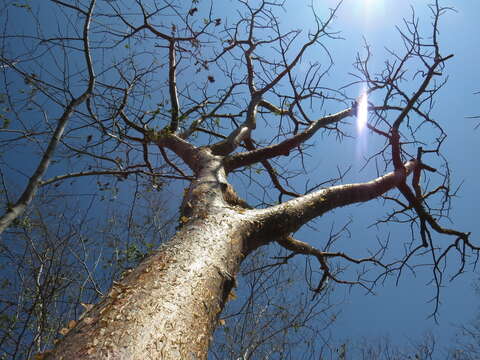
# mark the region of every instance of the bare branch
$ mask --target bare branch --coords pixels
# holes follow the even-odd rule
[[[83,30],[83,36],[84,56],[89,76],[88,84],[87,88],[79,97],[72,99],[66,107],[62,115],[59,119],[56,128],[42,157],[34,173],[30,178],[26,187],[22,194],[15,203],[8,207],[7,211],[0,219],[0,234],[19,216],[23,213],[32,200],[38,188],[41,184],[41,180],[48,168],[54,153],[64,133],[68,120],[77,107],[88,99],[91,95],[93,91],[95,83],[95,75],[90,52],[89,37],[89,30],[93,12],[95,6],[96,0],[91,0],[85,19]]]

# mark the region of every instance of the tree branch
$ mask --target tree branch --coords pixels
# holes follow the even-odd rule
[[[0,219],[0,234],[19,216],[24,212],[26,208],[31,202],[36,192],[41,184],[41,180],[49,166],[57,146],[61,139],[65,130],[68,121],[77,107],[88,99],[92,94],[95,83],[95,75],[90,52],[89,39],[89,30],[94,7],[97,0],[91,0],[85,20],[83,30],[83,35],[84,55],[89,77],[87,88],[80,96],[71,100],[59,120],[47,147],[34,173],[30,178],[26,187],[22,194],[15,204],[9,206],[5,214]]]
[[[405,164],[404,169],[398,169],[385,175],[368,182],[334,186],[292,199],[281,204],[260,210],[260,217],[267,224],[263,230],[262,237],[268,238],[272,236],[267,236],[272,229],[277,233],[289,234],[295,232],[303,225],[309,221],[333,209],[360,202],[365,202],[375,198],[398,186],[405,180],[406,176],[412,172],[417,165],[417,160],[411,160]]]
[[[224,162],[227,173],[243,166],[247,166],[255,163],[282,155],[287,156],[292,149],[300,145],[309,139],[320,129],[332,124],[340,121],[349,116],[355,115],[352,108],[348,108],[335,114],[329,115],[321,118],[315,121],[307,128],[302,132],[285,140],[280,143],[255,150],[239,153],[225,158]]]

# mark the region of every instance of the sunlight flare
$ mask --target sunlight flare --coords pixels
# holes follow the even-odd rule
[[[364,30],[372,29],[378,27],[378,25],[384,21],[386,13],[385,10],[385,1],[381,0],[363,0],[353,2],[355,6],[354,12],[360,17],[362,22],[363,22]]]
[[[365,129],[367,123],[368,117],[368,95],[366,91],[362,91],[362,93],[358,102],[357,115],[357,129],[360,133],[361,132]]]

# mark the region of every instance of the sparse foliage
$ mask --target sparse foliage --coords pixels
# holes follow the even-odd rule
[[[321,5],[310,6],[310,29],[289,28],[282,19],[291,3],[276,0],[236,1],[228,4],[155,0],[151,1],[51,0],[41,5],[8,1],[3,4],[0,63],[2,80],[1,179],[6,207],[0,221],[2,241],[18,241],[35,259],[28,271],[39,275],[45,260],[63,274],[66,258],[44,259],[51,246],[34,255],[32,249],[52,242],[54,248],[68,232],[62,230],[55,235],[15,240],[15,227],[30,228],[28,210],[42,192],[56,192],[65,199],[69,181],[76,196],[86,191],[122,198],[122,191],[157,190],[170,180],[179,188],[187,185],[179,209],[177,233],[154,252],[122,244],[128,263],[139,264],[106,292],[96,288],[93,277],[88,278],[89,289],[102,300],[68,327],[48,358],[146,358],[205,358],[222,309],[230,298],[242,262],[257,250],[276,244],[285,251],[264,266],[274,269],[304,256],[306,287],[313,293],[313,306],[300,299],[299,324],[308,324],[330,283],[364,287],[369,292],[389,275],[401,276],[418,256],[431,267],[436,292],[433,312],[436,316],[448,257],[455,252],[461,260],[453,275],[460,274],[480,248],[470,240],[470,234],[446,226],[455,190],[451,185],[448,161],[441,151],[446,137],[443,120],[432,117],[435,96],[447,82],[443,72],[453,55],[440,47],[439,22],[448,9],[435,0],[431,6],[431,27],[421,27],[415,13],[398,29],[404,48],[389,50],[383,68],[373,67],[368,43],[356,58],[353,82],[344,86],[328,85],[334,59],[328,45],[340,38],[333,25],[342,1],[330,10]],[[294,234],[304,225],[315,226],[315,219],[337,208],[383,198],[391,210],[378,224],[400,223],[411,230],[402,254],[388,255],[388,241],[379,238],[379,247],[362,254],[346,253],[338,242],[348,231],[348,225],[318,239],[295,239]],[[348,183],[345,171],[323,168],[314,177],[309,156],[319,151],[315,142],[322,135],[330,146],[356,134],[353,124],[365,112],[370,113],[366,128],[379,145],[364,165],[376,164],[377,173],[367,182]],[[224,334],[225,344],[229,342],[248,358],[253,347],[284,354],[289,343],[286,337],[268,335],[259,342],[237,342],[238,335]],[[298,326],[290,321],[259,324],[272,318],[255,318],[260,304],[246,303],[252,311],[240,312],[245,318],[260,320],[253,332],[266,327],[277,333]],[[342,271],[347,265],[359,269],[356,277]],[[75,247],[83,245],[82,237],[68,237]],[[274,340],[269,350],[261,348],[268,339]],[[28,296],[37,302],[38,290]],[[37,326],[49,327],[46,319]],[[39,231],[52,227],[46,223]],[[29,24],[26,29],[14,24]]]

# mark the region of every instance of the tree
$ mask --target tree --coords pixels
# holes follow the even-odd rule
[[[229,296],[229,301],[222,313],[209,350],[209,358],[226,360],[275,358],[280,359],[334,359],[336,354],[329,327],[336,321],[339,310],[339,304],[331,301],[333,290],[331,286],[313,298],[304,293],[309,291],[305,288],[300,294],[295,284],[302,283],[304,267],[293,262],[279,266],[271,261],[272,256],[277,259],[287,256],[284,249],[276,249],[273,244],[267,247],[263,247],[247,258],[242,264],[237,279],[239,291],[232,292]]]
[[[59,335],[67,333],[84,311],[100,300],[112,285],[126,274],[156,247],[171,236],[174,222],[166,214],[162,192],[137,191],[132,200],[123,203],[118,200],[112,201],[112,194],[105,194],[106,200],[94,193],[76,197],[61,192],[55,187],[54,193],[42,191],[19,222],[12,226],[0,245],[0,269],[2,273],[0,301],[0,359],[35,359],[34,354],[42,353],[54,344]],[[84,206],[85,198],[89,199],[89,206]]]
[[[472,320],[465,324],[460,325],[458,333],[453,346],[449,350],[449,359],[456,360],[471,360],[479,357],[480,351],[480,315],[477,308],[473,310],[477,313],[472,316]],[[480,289],[477,278],[475,285],[475,290],[477,294],[480,294]]]
[[[391,339],[387,338],[379,339],[374,343],[370,343],[366,341],[360,345],[356,356],[362,359],[373,359],[377,360],[384,359],[409,360],[411,359],[426,360],[436,359],[440,355],[436,348],[435,337],[431,334],[426,333],[421,342],[407,344],[406,348],[400,348],[392,344]]]
[[[452,195],[447,162],[440,151],[446,135],[439,120],[430,117],[435,95],[446,84],[442,72],[451,56],[439,51],[439,17],[448,10],[436,1],[431,5],[432,25],[425,37],[414,14],[399,33],[405,45],[402,53],[392,51],[384,69],[371,71],[369,46],[356,58],[356,80],[344,89],[324,86],[333,61],[327,43],[339,38],[331,26],[342,2],[328,12],[312,7],[313,28],[307,32],[282,28],[282,1],[237,1],[238,12],[227,18],[217,16],[213,5],[194,0],[189,4],[166,1],[105,2],[52,0],[44,7],[35,8],[28,3],[6,2],[3,23],[1,64],[8,114],[3,114],[5,141],[3,163],[11,168],[22,156],[19,146],[39,154],[35,170],[22,163],[16,171],[34,174],[26,178],[21,195],[11,192],[3,179],[7,209],[0,222],[1,232],[18,220],[39,190],[68,179],[110,175],[116,184],[132,177],[155,188],[167,178],[188,182],[180,208],[179,226],[175,235],[113,287],[100,303],[90,309],[49,354],[49,358],[205,358],[219,315],[236,283],[238,267],[255,250],[274,242],[291,252],[281,262],[301,254],[319,261],[308,285],[319,294],[329,282],[370,288],[385,276],[406,269],[413,255],[428,254],[437,291],[436,314],[445,261],[452,251],[461,254],[459,273],[465,268],[469,254],[480,249],[471,242],[468,233],[444,227]],[[409,223],[413,237],[406,245],[406,251],[393,262],[382,261],[386,244],[366,258],[331,249],[332,238],[319,247],[292,237],[298,229],[337,207],[366,202],[381,197],[397,206],[383,221]],[[303,160],[313,150],[312,141],[318,133],[340,139],[353,133],[348,121],[357,119],[385,143],[370,160],[380,162],[383,173],[364,183],[341,184],[345,174],[328,176],[312,187],[308,180],[309,170]],[[354,279],[343,278],[336,270],[336,262],[357,264],[362,271],[367,264],[379,270],[373,281],[365,277],[363,271]],[[263,188],[263,194],[254,205],[238,196],[232,185],[244,179]],[[11,15],[32,25],[27,35],[11,24]],[[322,62],[306,63],[313,50],[322,52]],[[437,238],[449,238],[448,245],[439,245]],[[34,120],[26,119],[27,111],[33,111]],[[278,194],[278,198],[271,197],[272,187]]]

